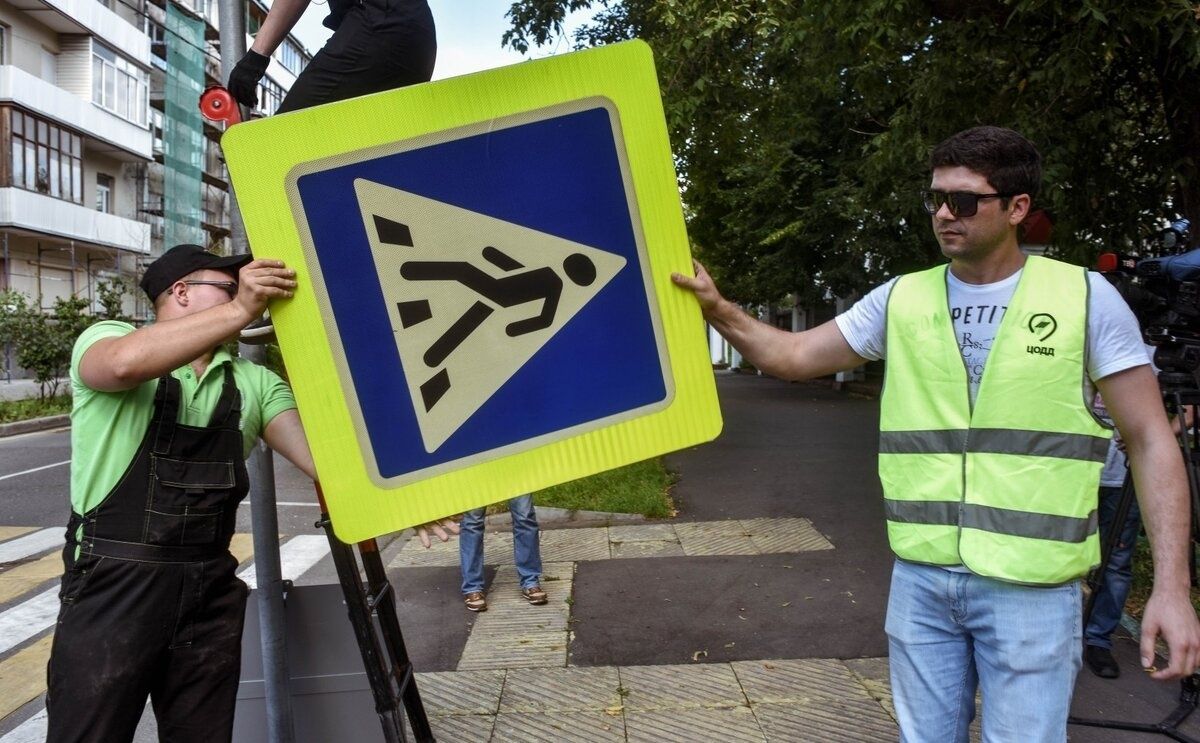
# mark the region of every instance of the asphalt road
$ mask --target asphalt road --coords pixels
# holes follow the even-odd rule
[[[49,527],[66,525],[69,514],[69,485],[70,431],[66,428],[0,438],[0,525]],[[282,457],[274,458],[275,483],[279,517],[279,532],[285,536],[313,533],[313,524],[318,514],[315,493],[311,481]],[[250,504],[248,498],[240,508],[237,531],[250,532]]]

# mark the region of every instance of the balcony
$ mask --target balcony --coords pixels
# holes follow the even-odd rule
[[[99,38],[109,47],[120,50],[124,55],[146,67],[151,65],[150,39],[144,32],[94,0],[9,0],[12,6],[20,9],[57,32],[73,34],[88,33]]]
[[[76,204],[18,188],[0,188],[0,226],[7,227],[38,234],[52,235],[65,239],[116,248],[148,255],[150,251],[150,224],[101,212]]]
[[[152,156],[152,138],[149,129],[130,122],[53,84],[12,65],[0,65],[0,101],[11,101],[27,109],[86,133],[89,137],[111,145],[115,150],[112,155],[124,160],[150,160]]]

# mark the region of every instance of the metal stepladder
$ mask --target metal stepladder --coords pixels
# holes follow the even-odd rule
[[[319,482],[316,487],[321,513],[317,526],[325,530],[355,636],[387,743],[404,743],[407,739],[400,704],[401,700],[417,743],[431,743],[435,740],[417,687],[413,667],[409,659],[399,623],[394,592],[385,570],[376,539],[358,542],[358,558],[353,546],[341,541],[334,532]]]
[[[377,541],[373,538],[359,543],[356,558],[354,546],[340,540],[335,533],[319,481],[315,484],[321,515],[315,526],[324,529],[347,608],[348,615],[362,659],[386,743],[406,743],[405,712],[417,743],[434,743],[435,739],[417,687],[414,672],[400,628],[393,589],[385,571]],[[231,126],[241,122],[241,113],[236,102],[225,88],[211,86],[200,98],[200,110],[205,117]],[[281,687],[280,694],[287,695],[286,689]]]

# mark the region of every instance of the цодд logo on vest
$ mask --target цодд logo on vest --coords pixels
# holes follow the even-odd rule
[[[1043,342],[1053,335],[1057,328],[1057,323],[1054,317],[1047,313],[1036,313],[1030,317],[1027,327],[1030,332],[1038,337],[1038,342]],[[1031,344],[1026,349],[1029,354],[1048,356],[1054,356],[1055,349],[1051,347]]]

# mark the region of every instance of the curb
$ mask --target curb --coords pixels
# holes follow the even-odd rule
[[[643,514],[601,512],[538,506],[536,510],[539,526],[551,525],[568,527],[587,526],[603,526],[642,523],[648,520]],[[511,526],[511,513],[506,512],[485,517],[485,527],[495,527],[502,528]]]
[[[64,414],[58,415],[13,422],[14,423],[0,424],[0,438],[22,434],[70,426],[70,414]]]

